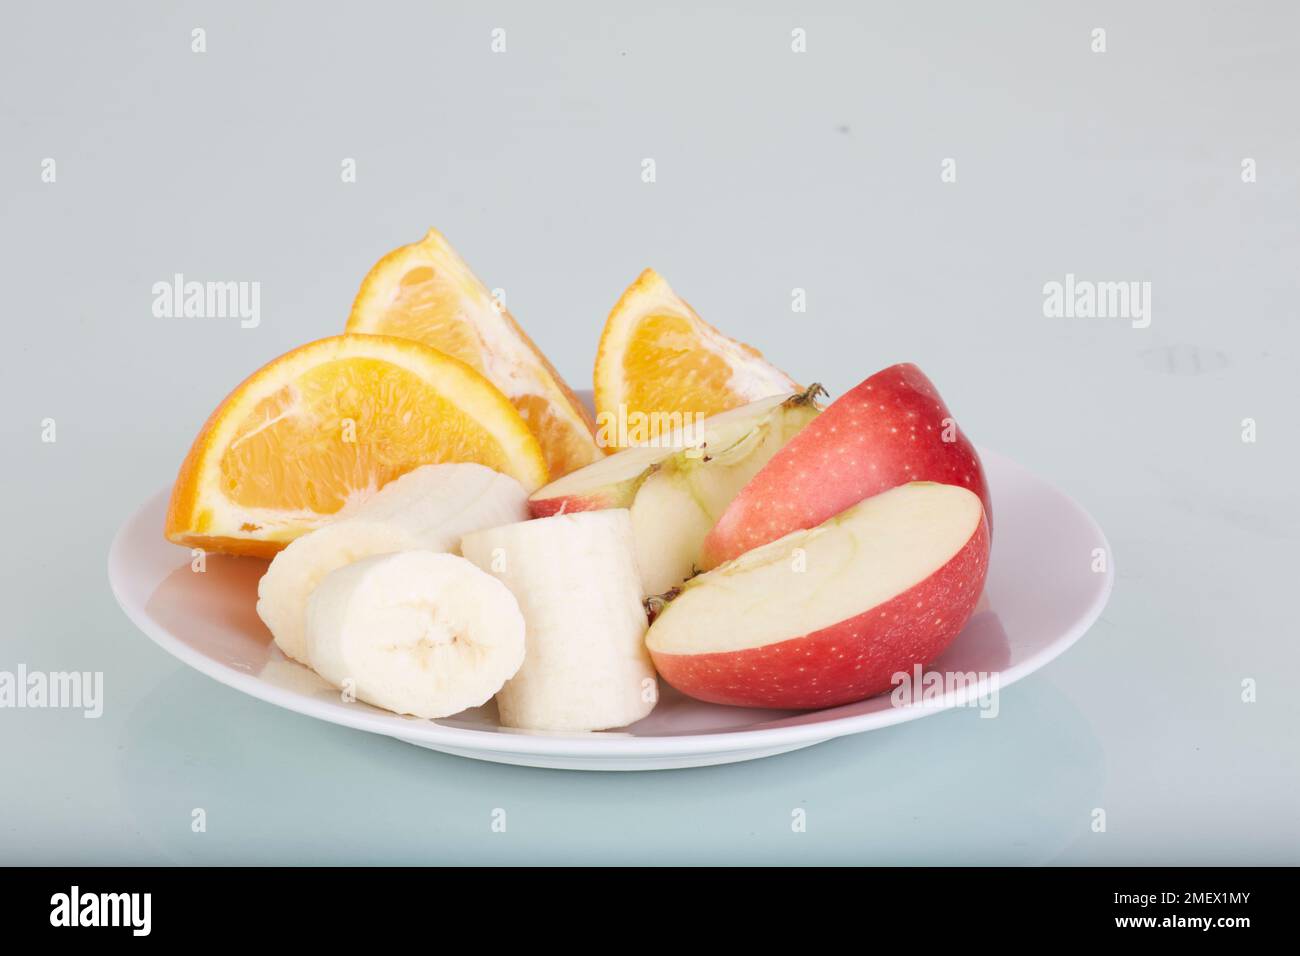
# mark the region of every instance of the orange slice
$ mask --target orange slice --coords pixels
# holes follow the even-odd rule
[[[433,346],[465,362],[493,382],[515,406],[541,444],[553,479],[604,456],[594,439],[594,424],[589,414],[552,365],[441,234],[431,229],[422,241],[398,248],[385,256],[368,272],[356,297],[346,328],[348,332],[399,336]]]
[[[531,492],[548,479],[541,448],[511,404],[491,383],[460,361],[418,343],[386,336],[344,335],[309,343],[276,359],[247,378],[213,412],[192,445],[174,485],[164,535],[174,543],[228,553],[272,556],[295,538],[359,504],[392,479],[426,463],[478,462],[517,479]]]
[[[599,345],[594,374],[595,404],[603,434],[614,440],[618,435],[635,434],[640,443],[650,441],[688,416],[709,416],[773,395],[802,391],[800,386],[770,363],[754,348],[730,338],[703,321],[688,303],[679,297],[656,271],[647,268],[619,299],[606,322]],[[625,429],[614,426],[628,417],[636,420]]]

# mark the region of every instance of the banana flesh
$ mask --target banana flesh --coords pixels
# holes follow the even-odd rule
[[[516,480],[476,463],[426,465],[393,480],[355,509],[331,523],[295,540],[276,556],[259,583],[257,612],[286,656],[307,664],[306,611],[309,596],[328,573],[371,555],[418,549],[456,553],[462,535],[466,532],[524,519],[527,515],[527,493]]]
[[[408,551],[369,557],[332,571],[322,580],[309,599],[306,622],[308,663],[327,681],[366,702],[394,712],[424,718],[444,717],[486,703],[519,668],[524,659],[524,621],[514,597],[502,583],[460,556],[429,551]]]
[[[658,699],[657,678],[644,643],[646,624],[630,514],[625,508],[553,516],[470,533],[462,539],[462,553],[478,567],[496,576],[514,594],[525,623],[525,661],[517,673],[496,696],[501,723],[506,727],[553,731],[592,731],[626,726],[649,715]]]

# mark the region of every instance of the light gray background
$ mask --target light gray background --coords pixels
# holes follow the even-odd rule
[[[64,711],[0,711],[0,862],[754,862],[783,863],[1300,862],[1296,592],[1297,490],[1300,16],[1294,3],[763,5],[759,7],[593,4],[544,13],[539,4],[213,4],[10,4],[0,30],[0,267],[4,315],[1,668],[104,670],[108,703],[98,722]],[[843,390],[883,365],[914,359],[935,379],[970,434],[1050,479],[1082,502],[1107,530],[1117,558],[1118,584],[1102,621],[1066,656],[1004,694],[997,721],[963,710],[756,763],[690,771],[607,775],[516,769],[443,756],[277,710],[188,671],[131,628],[108,592],[104,560],[113,530],[144,498],[168,482],[207,412],[244,374],[293,345],[340,331],[359,280],[380,254],[439,226],[578,388],[587,386],[600,324],[622,289],[646,264],[658,267],[707,319],[763,349],[795,377]],[[1153,324],[1043,318],[1041,286],[1065,276],[1153,283]],[[261,281],[263,322],[153,318],[151,286],[178,271],[193,279]],[[508,808],[508,834],[490,832],[491,808]],[[791,314],[791,288],[807,289],[808,313]],[[507,30],[507,54],[489,52],[492,28]],[[793,807],[807,808],[808,833],[791,833]],[[193,807],[207,809],[208,833],[190,832]],[[207,53],[191,53],[191,28],[207,29]],[[1092,28],[1107,29],[1107,53],[1090,52]],[[958,182],[940,183],[943,158],[957,159]],[[1242,679],[1258,681],[1258,703],[1240,702]],[[57,419],[57,444],[40,442],[43,418]],[[1258,161],[1258,183],[1241,182],[1242,158]],[[339,181],[344,157],[358,161],[357,183]],[[807,53],[790,52],[793,28],[807,29]],[[1107,833],[1090,831],[1092,808],[1107,810]],[[40,182],[43,158],[57,160],[57,183]],[[658,182],[640,181],[644,157],[657,160]],[[1245,417],[1258,420],[1258,442],[1240,440]]]

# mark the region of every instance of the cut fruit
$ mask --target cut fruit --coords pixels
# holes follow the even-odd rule
[[[679,428],[656,439],[655,443],[629,447],[575,472],[552,481],[530,496],[530,511],[535,518],[561,513],[630,506],[640,484],[652,469],[676,455],[694,449],[727,449],[743,440],[776,412],[793,413],[804,421],[817,413],[816,399],[821,392],[820,386],[814,386],[803,393],[775,395]],[[785,426],[792,434],[799,429]]]
[[[525,653],[524,621],[514,598],[505,586],[464,558],[449,554],[417,550],[369,557],[328,573],[308,601],[306,650],[310,664],[328,683],[354,693],[357,699],[397,713],[437,719],[484,704],[520,669]]]
[[[819,413],[816,401],[822,387],[816,385],[801,394],[772,396],[706,419],[698,426],[664,435],[658,446],[630,447],[545,486],[529,499],[533,516],[630,506],[644,595],[656,594],[684,581],[697,563],[706,534],[727,505],[772,456]]]
[[[458,552],[463,534],[527,518],[526,494],[518,481],[480,465],[467,462],[421,466],[390,482],[349,515],[299,537],[277,554],[259,582],[257,612],[286,656],[301,662],[307,662],[306,609],[311,594],[326,574],[360,559],[378,554],[420,549],[438,552]]]
[[[688,581],[679,591],[648,602],[657,615],[645,639],[660,675],[683,693],[710,702],[753,707],[821,708],[857,701],[890,688],[895,675],[932,662],[962,630],[982,592],[988,566],[989,534],[980,497],[963,487],[916,481],[862,501],[813,529],[794,532]]]
[[[704,538],[731,501],[783,446],[819,414],[814,399],[820,385],[788,399],[757,422],[753,428],[733,442],[719,441],[679,452],[660,464],[639,486],[631,508],[638,563],[646,596],[660,593],[680,584],[699,569]],[[761,401],[742,408],[763,405]]]
[[[174,543],[213,551],[271,557],[294,539],[336,517],[345,516],[391,480],[424,464],[473,461],[510,476],[532,491],[547,480],[541,447],[511,405],[491,383],[460,361],[416,342],[387,336],[344,335],[309,343],[271,362],[240,384],[214,411],[195,440],[174,484],[164,535]]]
[[[617,441],[625,430],[613,426],[635,416],[644,441],[652,441],[663,432],[672,431],[671,416],[710,416],[766,397],[800,390],[791,378],[767,362],[757,350],[727,337],[707,323],[652,269],[646,269],[624,293],[608,317],[599,345],[594,374],[595,403],[602,432],[611,438],[604,443],[623,448],[632,442]]]
[[[879,371],[834,401],[813,423],[788,443],[730,503],[706,538],[702,550],[702,568],[711,568],[795,530],[813,527],[863,499],[910,481],[930,481],[964,486],[979,496],[992,526],[991,501],[984,472],[976,450],[957,425],[934,386],[918,367],[906,362]]]
[[[445,238],[433,229],[421,241],[398,248],[385,256],[368,272],[354,301],[345,331],[396,336],[417,341],[452,355],[485,376],[507,396],[541,444],[550,474],[556,478],[603,456],[594,439],[594,425],[586,409],[506,309],[494,297]]]
[[[624,509],[549,517],[466,534],[462,542],[463,555],[479,567],[496,575],[515,596],[526,625],[526,653],[523,665],[496,697],[503,726],[547,731],[593,731],[625,726],[647,716],[658,701],[657,682],[643,640],[647,624],[641,600],[629,515]]]

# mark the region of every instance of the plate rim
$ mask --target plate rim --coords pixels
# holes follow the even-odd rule
[[[158,646],[177,660],[223,685],[289,711],[354,729],[410,741],[467,749],[535,756],[598,756],[649,757],[741,751],[824,741],[902,723],[950,710],[971,696],[963,689],[949,690],[940,698],[920,704],[788,726],[694,734],[649,736],[619,735],[617,731],[585,734],[487,731],[441,725],[433,721],[363,709],[339,710],[335,705],[262,680],[258,675],[236,670],[202,654],[158,624],[125,593],[122,576],[126,570],[126,534],[169,488],[165,487],[134,509],[116,530],[108,554],[108,580],[115,599],[129,620]],[[1115,560],[1108,539],[1097,521],[1073,497],[1011,459],[984,448],[977,449],[982,459],[1018,469],[1045,485],[1085,523],[1101,542],[1108,556],[1103,584],[1084,613],[1060,636],[1016,664],[998,672],[998,691],[1041,669],[1074,645],[1097,621],[1108,602],[1114,586]]]

